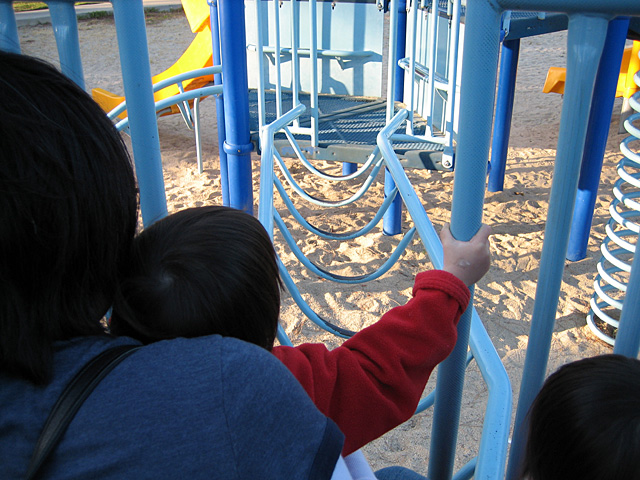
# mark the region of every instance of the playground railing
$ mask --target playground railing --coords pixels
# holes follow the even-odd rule
[[[304,111],[304,105],[298,105],[261,129],[261,142],[262,146],[259,218],[272,238],[276,227],[298,261],[310,271],[324,279],[339,283],[362,283],[379,277],[398,261],[404,250],[417,233],[434,267],[438,269],[443,267],[442,246],[438,235],[393,149],[392,143],[396,133],[409,116],[409,111],[401,109],[378,135],[377,144],[366,163],[351,175],[331,176],[317,170],[307,159],[288,128]],[[309,232],[326,238],[348,240],[367,233],[378,224],[394,197],[399,196],[405,205],[413,224],[379,268],[373,273],[348,277],[333,274],[316,265],[303,254],[274,205],[274,195],[277,190],[294,219]],[[477,458],[460,470],[456,476],[460,480],[470,478],[474,473],[487,472],[486,478],[499,478],[504,471],[511,414],[511,388],[506,372],[475,310],[468,308],[468,315],[473,316],[471,340],[464,344],[465,366],[474,358],[488,386],[489,397],[485,415],[485,424]],[[335,234],[315,228],[299,214],[275,172],[277,165],[292,190],[307,202],[320,206],[346,206],[362,196],[383,166],[389,171],[396,187],[385,199],[371,220],[363,227],[354,232]],[[279,134],[286,135],[299,162],[311,173],[323,178],[338,181],[363,177],[362,186],[349,199],[327,202],[308,195],[295,181],[274,145],[275,136]],[[333,324],[316,313],[303,298],[294,280],[283,263],[279,260],[280,272],[284,283],[298,306],[308,318],[322,328],[340,337],[349,337],[355,333]],[[456,435],[457,425],[454,432],[432,434],[431,455],[432,461],[438,463],[440,447],[451,434]],[[420,401],[416,414],[433,405],[438,395],[438,389],[447,388],[445,383]],[[281,326],[278,331],[278,339],[283,345],[292,344]],[[467,344],[472,349],[467,354]]]
[[[445,145],[445,166],[452,167],[453,161],[458,69],[458,60],[461,24],[461,0],[454,0],[443,5],[433,1],[429,5],[412,2],[409,30],[406,35],[409,50],[407,56],[396,60],[397,64],[409,73],[404,82],[404,92],[402,100],[409,108],[409,114],[406,130],[409,135],[414,134],[414,111],[419,113],[426,121],[426,131],[420,137],[427,141]],[[401,99],[388,97],[388,102]],[[393,52],[389,49],[390,59]],[[392,21],[397,21],[396,15]],[[446,28],[443,32],[443,22]],[[425,15],[420,17],[422,11]],[[395,79],[389,81],[395,83]]]
[[[158,117],[171,112],[173,106],[177,106],[187,127],[195,132],[198,172],[203,173],[203,168],[200,122],[200,101],[207,96],[220,95],[223,89],[222,85],[211,85],[185,91],[183,86],[184,82],[197,78],[211,76],[219,73],[223,70],[221,66],[198,69],[172,76],[153,85],[153,93],[157,92],[171,86],[176,85],[180,93],[155,102],[155,110]],[[116,122],[116,128],[120,131],[129,131],[129,116],[122,118],[127,109],[127,103],[125,99],[108,113],[109,118]],[[193,102],[193,112],[190,106]]]

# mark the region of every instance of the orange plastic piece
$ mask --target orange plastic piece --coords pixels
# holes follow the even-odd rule
[[[633,79],[636,72],[640,71],[640,58],[637,56],[640,52],[640,41],[634,41],[632,46],[625,49],[623,54],[616,92],[616,97],[630,98],[636,92],[640,89],[635,83]],[[565,85],[566,69],[558,67],[550,67],[543,88],[543,93],[556,93],[563,94]]]
[[[566,75],[566,69],[559,67],[550,67],[548,71],[544,86],[543,87],[543,93],[554,93],[563,94]]]
[[[640,50],[640,41],[634,41],[632,47],[625,49],[623,56],[622,63],[621,74],[618,81],[616,96],[619,97],[629,98],[640,89],[635,83],[633,78],[636,72],[640,71],[640,60],[639,56]]]

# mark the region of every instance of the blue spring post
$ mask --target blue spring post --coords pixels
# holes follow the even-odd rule
[[[596,74],[608,26],[608,18],[594,15],[571,14],[569,20],[567,77],[556,158],[540,266],[540,270],[523,373],[523,380],[520,391],[507,473],[507,479],[517,479],[526,440],[526,415],[544,380],[557,308],[568,244],[570,224],[576,193],[581,161],[586,137],[586,126]]]
[[[223,99],[224,103],[226,139],[222,145],[227,156],[229,191],[229,206],[243,210],[248,213],[253,213],[253,198],[251,160],[250,156],[253,146],[250,141],[246,41],[244,3],[236,0],[219,0],[218,5],[220,28],[220,43],[223,75]]]
[[[636,358],[640,349],[640,254],[634,254],[629,281],[625,295],[619,326],[614,345],[614,353]]]
[[[462,67],[459,132],[452,204],[451,231],[455,238],[467,241],[477,232],[481,225],[492,123],[495,85],[497,71],[500,23],[500,13],[488,1],[467,2],[464,54]],[[436,390],[429,462],[428,477],[433,480],[448,480],[452,476],[460,414],[467,352],[473,308],[469,307],[462,316],[458,324],[458,338],[452,354],[439,366]],[[474,85],[474,91],[487,94],[477,95],[464,85]]]
[[[225,120],[223,95],[216,95],[216,113],[219,151],[220,169],[221,186],[223,205],[229,206],[230,202],[229,197],[229,184],[227,155],[224,148],[224,144],[226,140]],[[218,14],[218,0],[208,0],[210,7],[210,20],[212,39],[213,65],[217,66],[221,65],[220,42],[220,36]],[[214,85],[222,85],[222,74],[214,74]]]
[[[48,6],[51,18],[59,56],[61,71],[84,90],[85,86],[79,43],[77,19],[73,1],[49,1]]]
[[[140,202],[144,226],[148,226],[167,215],[167,208],[158,131],[152,84],[143,5],[142,0],[112,0],[119,49],[125,96],[127,100],[127,107],[133,152],[140,196]]]
[[[586,258],[586,254],[598,189],[604,154],[606,146],[621,62],[629,24],[629,17],[619,17],[610,21],[605,42],[604,53],[600,61],[595,84],[588,125],[576,200],[574,210],[568,249],[567,260],[576,261]]]
[[[520,45],[520,39],[504,41],[501,50],[499,76],[491,154],[491,169],[489,173],[488,188],[489,192],[497,192],[503,190],[509,140],[515,92],[516,79]]]
[[[12,1],[4,1],[0,0],[0,50],[19,54],[21,52],[15,14]]]

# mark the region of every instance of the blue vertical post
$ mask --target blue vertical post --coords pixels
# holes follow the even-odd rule
[[[493,113],[495,84],[497,71],[500,23],[500,14],[489,1],[467,2],[463,65],[462,69],[459,130],[452,205],[451,230],[455,238],[468,241],[481,227]],[[449,480],[452,475],[462,399],[462,394],[472,314],[471,305],[462,316],[458,324],[458,338],[453,353],[438,367],[438,373],[429,459],[428,477],[432,480]],[[475,92],[469,89],[472,84]]]
[[[629,281],[625,295],[619,326],[614,345],[614,353],[636,358],[640,348],[640,254],[634,254],[634,258],[632,263]]]
[[[223,205],[229,206],[230,202],[229,197],[229,185],[227,156],[224,147],[226,139],[224,106],[223,95],[216,95],[216,111],[220,168],[221,187],[222,193]],[[221,65],[220,42],[220,37],[218,13],[218,0],[209,0],[210,10],[210,20],[212,39],[213,65],[217,66]],[[221,85],[223,81],[221,74],[214,74],[214,85]]]
[[[398,23],[397,32],[396,55],[396,59],[401,59],[405,57],[406,51],[407,14],[407,4],[406,0],[399,0],[397,10],[397,19]],[[395,67],[395,78],[394,101],[403,101],[404,83],[404,70],[400,65],[396,64]]]
[[[395,235],[401,233],[402,213],[402,199],[398,194],[390,205],[383,219],[383,233],[386,235]],[[398,26],[397,31],[396,54],[395,59],[405,58],[406,48],[407,16],[407,4],[406,0],[399,0],[397,7],[397,16]],[[404,81],[404,69],[396,64],[395,68],[394,101],[403,101]],[[384,186],[385,197],[395,189],[395,183],[389,171],[385,167]]]
[[[16,19],[12,1],[0,0],[0,50],[15,53],[21,53]]]
[[[247,66],[244,2],[233,0],[219,0],[218,8],[220,27],[220,41],[223,76],[223,97],[224,103],[226,139],[223,147],[227,155],[229,190],[229,206],[253,213],[253,194],[250,156],[253,146],[250,141]]]
[[[488,188],[490,192],[503,191],[507,155],[515,92],[516,79],[520,45],[520,39],[504,41],[501,50],[499,75],[491,154],[491,169],[489,173]]]
[[[570,221],[572,216],[586,135],[587,123],[595,79],[609,22],[605,17],[574,14],[569,16],[567,73],[558,144],[552,184],[538,280],[523,374],[516,415],[514,431],[507,474],[508,479],[517,479],[526,441],[526,415],[544,380],[555,320],[569,238]]]
[[[140,196],[140,202],[144,226],[148,226],[167,215],[167,210],[159,139],[151,76],[144,12],[142,0],[112,0],[119,49],[125,96],[127,100],[127,108],[133,153]]]
[[[587,131],[576,200],[574,210],[567,256],[567,260],[576,261],[585,258],[586,254],[600,178],[611,118],[621,62],[629,24],[629,17],[619,17],[610,21],[605,42],[604,50],[606,54],[602,55],[597,73]]]
[[[391,236],[401,233],[402,211],[402,199],[400,195],[396,195],[394,199],[389,206],[383,217],[383,234]],[[386,199],[396,187],[395,182],[389,170],[385,166],[384,173],[384,198]]]
[[[59,56],[61,72],[70,78],[84,90],[85,86],[79,43],[77,19],[73,1],[67,0],[68,1],[49,1],[48,6],[51,18]]]
[[[346,176],[356,172],[357,170],[357,164],[355,163],[347,162],[343,162],[342,167],[342,174]]]

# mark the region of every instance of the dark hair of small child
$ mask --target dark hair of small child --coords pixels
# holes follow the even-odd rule
[[[275,339],[279,314],[281,281],[279,277],[275,251],[268,235],[259,221],[247,213],[227,207],[210,206],[183,210],[166,217],[143,230],[134,240],[131,262],[126,268],[114,304],[110,327],[112,334],[130,336],[146,343],[179,337],[194,337],[216,334],[237,338],[271,350]]]
[[[566,480],[626,480],[640,478],[640,360],[612,354],[584,359],[565,365],[548,378],[532,404],[529,415],[529,429],[522,475],[522,479],[535,480],[561,479]]]

